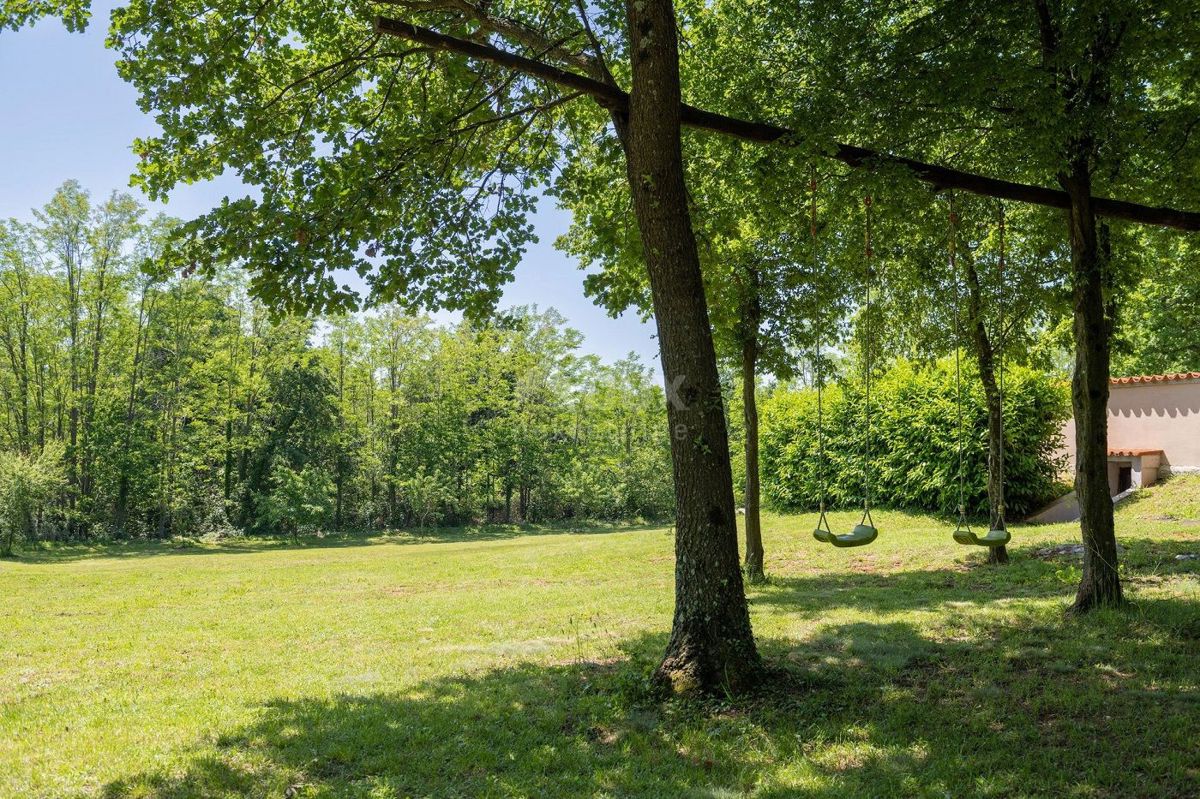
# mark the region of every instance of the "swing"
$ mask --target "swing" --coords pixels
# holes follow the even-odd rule
[[[819,458],[818,466],[821,470],[821,488],[820,517],[812,535],[816,540],[841,548],[847,548],[868,545],[878,538],[878,531],[871,516],[869,470],[870,444],[870,316],[871,300],[870,291],[871,269],[871,199],[868,195],[865,199],[866,212],[865,257],[867,268],[864,336],[867,344],[865,351],[865,394],[864,415],[866,427],[862,457],[864,494],[863,513],[859,523],[847,534],[835,534],[831,531],[826,515],[825,451],[823,429],[823,379],[821,371],[821,337],[818,331],[815,346],[816,381],[817,385]],[[812,218],[810,229],[815,244],[816,185],[815,173],[810,185],[812,195]]]
[[[954,327],[955,341],[955,378],[957,422],[959,504],[958,517],[952,537],[957,544],[994,548],[1006,545],[1012,538],[1005,525],[1004,482],[1003,418],[1001,413],[1000,426],[1001,448],[998,462],[999,490],[997,514],[998,524],[981,536],[972,530],[966,515],[965,496],[963,405],[961,387],[961,367],[960,363],[961,339],[959,312],[961,291],[958,279],[955,244],[957,223],[957,216],[953,207],[953,194],[950,198],[950,264],[955,285]],[[1000,324],[1000,397],[1002,406],[1004,395],[1004,343],[1003,296],[1005,255],[1004,248],[1004,225],[1003,206],[1001,206],[999,230]]]

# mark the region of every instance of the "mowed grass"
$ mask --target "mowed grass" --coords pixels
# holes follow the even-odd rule
[[[43,549],[0,565],[0,795],[13,797],[798,796],[901,796],[1192,797],[1200,795],[1200,561],[1175,557],[1200,552],[1200,478],[1178,478],[1118,508],[1130,608],[1073,619],[1063,616],[1079,576],[1076,560],[1034,557],[1037,550],[1078,540],[1075,524],[1015,529],[1010,567],[988,567],[979,551],[955,546],[944,520],[886,512],[875,514],[882,536],[865,549],[837,550],[811,540],[812,516],[765,518],[770,584],[749,589],[755,632],[775,674],[773,686],[753,696],[697,702],[660,701],[646,687],[670,627],[673,578],[672,538],[667,528],[565,532],[493,529],[432,535],[195,545],[167,544]],[[854,514],[834,514],[836,530],[858,521]]]

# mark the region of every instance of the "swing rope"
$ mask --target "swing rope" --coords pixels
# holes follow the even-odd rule
[[[865,435],[860,450],[863,472],[863,517],[850,533],[839,535],[831,533],[826,516],[825,503],[827,493],[822,393],[824,377],[820,364],[821,340],[819,326],[815,345],[817,357],[816,375],[818,394],[818,444],[821,473],[821,516],[812,536],[817,540],[840,548],[864,546],[877,539],[878,532],[871,517],[869,460],[870,454],[870,408],[871,328],[870,311],[871,303],[872,213],[871,209],[872,201],[869,195],[864,199],[866,211],[865,238],[866,287],[865,316],[863,330],[865,340],[864,361],[866,371],[864,397]],[[810,183],[811,200],[810,211],[810,231],[816,251],[816,178],[814,169]]]
[[[864,199],[865,211],[864,258],[866,270],[865,283],[864,328],[864,407],[865,434],[862,447],[861,460],[863,472],[863,518],[859,526],[869,521],[874,526],[871,516],[871,493],[870,470],[871,442],[871,358],[872,354],[871,305],[871,292],[873,252],[872,240],[873,204],[872,196],[868,194]]]
[[[999,321],[999,397],[1001,409],[1003,409],[1006,395],[1005,384],[1005,355],[1007,336],[1005,313],[1006,224],[1004,204],[1000,202],[999,207],[998,238],[998,269],[999,285],[998,289]],[[998,530],[1006,530],[1005,468],[1004,423],[1002,410],[997,424],[1000,444],[998,458],[998,489],[997,504]]]
[[[954,193],[949,194],[949,262],[954,288],[955,399],[957,416],[958,488],[958,518],[956,532],[964,530],[969,532],[970,528],[966,513],[965,496],[965,454],[964,439],[965,435],[961,372],[961,283],[957,265],[956,241],[957,237],[958,218],[954,203]]]
[[[820,310],[816,315],[816,332],[814,344],[814,361],[817,392],[818,461],[820,493],[819,500],[820,517],[816,528],[832,536],[826,515],[827,479],[828,474],[823,419],[823,376],[821,359],[822,345]],[[813,257],[816,261],[817,245],[817,176],[815,164],[810,169],[810,238],[812,245]]]

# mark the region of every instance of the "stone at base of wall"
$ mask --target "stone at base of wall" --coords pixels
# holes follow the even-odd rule
[[[1159,470],[1160,476],[1167,476],[1181,474],[1195,474],[1200,473],[1200,466],[1173,466],[1164,463],[1160,465]]]

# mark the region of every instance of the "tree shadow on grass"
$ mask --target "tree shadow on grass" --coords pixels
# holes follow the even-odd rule
[[[1029,599],[1061,598],[1065,604],[1071,600],[1078,585],[1082,557],[1066,555],[1041,556],[1037,554],[1074,541],[1055,543],[1042,542],[1011,548],[1012,563],[1000,566],[986,564],[983,553],[973,555],[969,562],[958,567],[901,571],[875,570],[866,564],[854,570],[820,572],[803,576],[772,575],[768,583],[752,587],[749,595],[752,605],[772,606],[807,619],[818,619],[836,609],[868,610],[883,613],[942,608],[948,605],[978,605]],[[1200,574],[1200,559],[1176,557],[1200,552],[1200,540],[1120,538],[1125,582],[1141,586],[1188,574]]]
[[[1118,541],[1124,549],[1123,562],[1129,567],[1145,571],[1200,572],[1200,530],[1197,530],[1197,537],[1190,539],[1166,539],[1118,537]]]
[[[1200,730],[1192,641],[1163,636],[1164,626],[1141,627],[1136,615],[1110,614],[1080,625],[982,624],[969,640],[931,640],[910,624],[861,622],[828,626],[801,640],[770,639],[760,643],[772,666],[772,680],[753,696],[711,701],[658,701],[647,689],[647,675],[665,640],[653,635],[625,642],[626,658],[611,663],[527,664],[424,682],[411,691],[269,702],[253,722],[200,747],[184,770],[137,775],[106,785],[103,796],[212,799],[230,796],[361,797],[444,796],[759,796],[774,797],[1195,795],[1200,756],[1192,745]],[[1183,609],[1148,603],[1145,614],[1174,620]]]
[[[768,584],[758,588],[750,595],[752,604],[774,605],[807,618],[818,618],[836,608],[866,609],[876,612],[899,612],[923,608],[934,609],[950,603],[981,604],[1005,600],[1066,596],[1074,585],[1058,577],[1062,565],[1033,558],[1022,557],[1003,567],[921,569],[896,572],[845,571],[798,577],[772,576]]]

